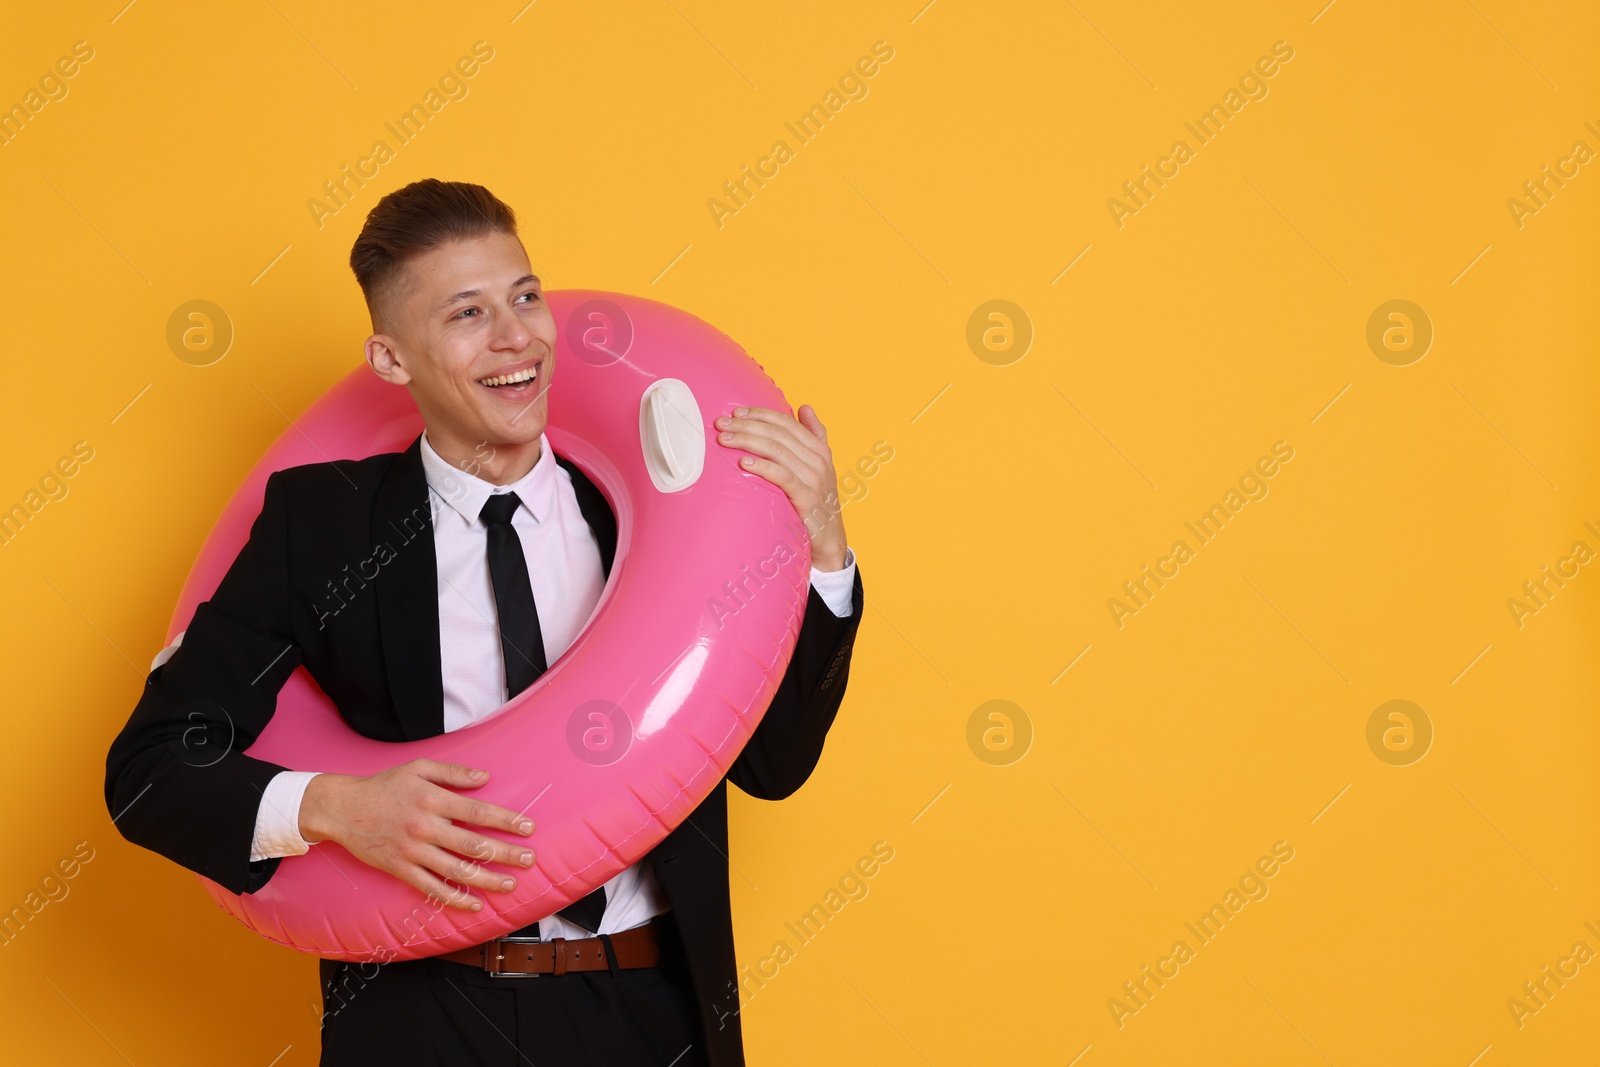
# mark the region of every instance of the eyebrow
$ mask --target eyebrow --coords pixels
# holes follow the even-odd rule
[[[453,305],[462,301],[477,298],[483,295],[483,291],[479,289],[470,289],[456,293],[442,302],[434,309],[434,314],[442,311]],[[536,284],[541,281],[536,275],[528,274],[516,280],[510,285],[509,289],[517,289],[531,282]]]

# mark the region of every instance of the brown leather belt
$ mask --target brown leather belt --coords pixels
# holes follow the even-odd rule
[[[642,968],[656,965],[660,956],[656,922],[652,921],[641,926],[609,935],[578,939],[555,938],[546,940],[524,937],[502,937],[478,945],[432,957],[481,968],[492,977],[537,977],[542,974],[561,975],[571,971],[608,970],[608,946],[617,966],[623,968]]]

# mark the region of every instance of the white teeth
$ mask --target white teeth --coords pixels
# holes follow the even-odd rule
[[[537,368],[529,368],[512,374],[482,379],[478,379],[478,383],[488,386],[495,386],[518,383],[531,380],[535,377]]]

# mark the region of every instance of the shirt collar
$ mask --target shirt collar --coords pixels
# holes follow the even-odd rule
[[[456,511],[470,524],[478,522],[481,511],[490,494],[515,491],[536,522],[543,522],[553,511],[555,485],[558,467],[545,434],[540,435],[540,457],[529,472],[516,481],[505,486],[497,486],[452,465],[434,451],[424,431],[421,437],[421,459],[426,480],[431,490]]]

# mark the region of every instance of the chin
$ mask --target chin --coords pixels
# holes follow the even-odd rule
[[[491,443],[503,446],[531,444],[538,441],[547,424],[547,417],[541,413],[536,417],[534,412],[530,412],[514,424],[502,421],[497,425],[486,428],[483,438]]]

